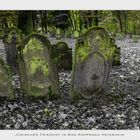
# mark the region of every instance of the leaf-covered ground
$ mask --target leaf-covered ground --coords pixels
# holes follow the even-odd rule
[[[0,106],[0,129],[87,129],[85,130],[94,129],[129,129],[133,130],[136,129],[140,129],[140,47],[138,43],[131,43],[130,40],[124,40],[120,41],[117,41],[117,45],[121,47],[121,59],[122,65],[120,66],[113,67],[109,81],[109,89],[108,93],[102,98],[96,102],[92,101],[93,102],[87,102],[83,101],[75,103],[73,103],[69,100],[49,101],[46,99],[31,100],[27,102],[15,101],[11,102],[2,100]],[[71,77],[70,72],[60,72],[61,91],[62,91],[65,98],[69,91]]]

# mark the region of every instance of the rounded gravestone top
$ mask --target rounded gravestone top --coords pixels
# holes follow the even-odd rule
[[[100,27],[94,27],[90,29],[86,32],[86,33],[84,37],[85,39],[85,43],[92,48],[94,49],[92,50],[99,51],[99,47],[98,49],[99,46],[109,44],[110,40],[109,34],[108,33],[104,28]],[[100,45],[99,43],[100,41]]]
[[[57,48],[57,49],[62,50],[68,50],[69,49],[67,43],[63,42],[59,42],[56,44]]]

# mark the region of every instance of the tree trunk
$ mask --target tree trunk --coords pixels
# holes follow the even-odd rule
[[[29,35],[32,31],[32,11],[19,11],[18,20],[18,28],[22,30],[22,31],[25,35]]]

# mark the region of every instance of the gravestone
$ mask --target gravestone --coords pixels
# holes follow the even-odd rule
[[[19,59],[19,71],[21,83],[21,87],[23,92],[24,92],[24,95],[31,96],[48,96],[53,94],[58,95],[59,91],[59,84],[57,67],[56,66],[53,62],[52,48],[49,41],[46,36],[41,35],[37,34],[31,34],[24,39],[21,46],[19,48],[18,61]]]
[[[13,91],[11,79],[12,79],[10,73],[8,65],[6,65],[6,64],[1,58],[0,60],[0,97],[8,97],[10,99],[14,99],[14,91]]]
[[[107,90],[108,81],[110,69],[112,64],[111,65],[112,60],[112,56],[114,52],[109,43],[110,43],[110,38],[108,33],[104,28],[100,27],[94,27],[90,29],[84,34],[84,43],[79,46],[78,43],[75,49],[75,52],[73,62],[74,62],[73,66],[73,70],[72,83],[71,92],[72,96],[76,95],[80,95],[85,98],[88,99],[93,98],[96,94],[104,92]]]
[[[115,39],[114,38],[110,38],[110,44],[112,47],[112,49],[114,49],[113,59],[112,62],[112,66],[122,65],[121,64],[121,57],[120,59],[121,55],[121,51],[119,47],[117,47],[117,45],[115,43]]]
[[[72,68],[72,49],[67,47],[69,46],[64,42],[58,42],[56,45],[55,49],[56,51],[58,61],[57,66],[58,64],[58,69],[61,70],[71,70]]]

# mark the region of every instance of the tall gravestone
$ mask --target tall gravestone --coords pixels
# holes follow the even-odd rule
[[[13,91],[11,79],[12,79],[10,73],[9,68],[1,58],[0,60],[0,97],[8,97],[10,99],[14,99],[14,91]]]
[[[75,51],[73,62],[73,68],[72,85],[71,92],[72,96],[77,95],[83,95],[81,96],[87,99],[93,98],[97,93],[104,92],[107,90],[108,81],[110,69],[112,64],[112,56],[114,52],[114,49],[111,48],[110,43],[110,38],[108,33],[104,28],[100,27],[93,27],[86,32],[83,39],[84,41],[83,45],[81,44],[80,46],[77,44]]]
[[[58,64],[58,69],[61,70],[71,70],[72,68],[72,49],[68,47],[68,45],[64,42],[58,42],[56,45],[55,49],[56,51],[58,61],[57,66]]]
[[[56,65],[54,63],[53,59],[52,48],[49,41],[46,36],[45,36],[38,34],[32,34],[28,36],[27,36],[20,45],[19,48],[18,61],[19,59],[19,71],[21,83],[21,88],[25,95],[38,96],[46,96],[52,94],[58,95],[59,93],[59,86],[58,73]],[[35,41],[33,40],[38,39]]]

